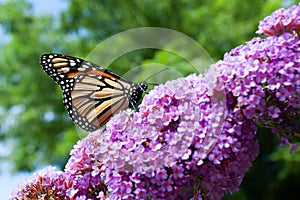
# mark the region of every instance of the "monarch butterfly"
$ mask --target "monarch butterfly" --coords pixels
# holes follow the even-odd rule
[[[147,88],[147,83],[140,83],[136,84],[129,81],[110,71],[90,62],[77,58],[65,55],[57,54],[45,54],[40,57],[40,63],[44,71],[60,86],[63,91],[63,99],[64,105],[74,123],[81,128],[88,131],[94,131],[105,124],[110,118],[114,114],[129,107],[134,107],[141,98],[143,93]]]

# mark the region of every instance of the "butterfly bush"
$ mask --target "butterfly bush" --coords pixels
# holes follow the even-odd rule
[[[222,98],[223,85],[214,82],[214,74],[213,70],[206,78],[201,76],[191,75],[185,78],[181,78],[156,87],[145,97],[138,112],[127,110],[113,117],[107,124],[106,128],[101,131],[96,131],[77,143],[72,151],[64,172],[72,184],[66,193],[66,199],[170,199],[199,199],[203,195],[210,199],[219,199],[226,193],[237,191],[243,177],[258,153],[258,146],[254,138],[257,129],[253,120],[228,112]],[[207,87],[213,85],[214,91]]]
[[[12,199],[30,199],[34,198],[61,199],[202,199],[221,199],[225,194],[237,191],[245,174],[258,154],[258,142],[254,139],[257,129],[257,124],[269,128],[280,137],[281,144],[289,144],[293,152],[298,145],[293,145],[289,139],[295,135],[298,128],[296,122],[299,112],[299,95],[300,91],[299,64],[300,59],[299,38],[297,34],[299,30],[299,4],[288,9],[281,9],[275,12],[260,23],[258,33],[270,36],[264,39],[255,38],[245,45],[240,46],[225,54],[224,59],[218,62],[208,70],[204,76],[191,75],[185,78],[169,81],[165,84],[157,86],[145,96],[137,112],[130,110],[126,110],[112,117],[104,129],[91,133],[76,144],[71,152],[71,156],[63,172],[59,172],[52,168],[47,168],[35,174],[26,183],[15,190],[12,195]]]

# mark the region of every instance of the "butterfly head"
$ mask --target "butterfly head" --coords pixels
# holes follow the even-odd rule
[[[146,92],[148,86],[147,83],[137,83],[139,84],[134,84],[133,88],[132,86],[133,91],[130,97],[130,103],[129,107],[134,107],[135,104],[142,98],[142,94],[145,92]]]
[[[145,92],[147,89],[148,88],[148,84],[144,82],[145,83],[139,83],[138,85],[142,92]]]

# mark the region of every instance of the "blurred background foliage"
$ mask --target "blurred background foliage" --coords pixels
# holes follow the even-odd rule
[[[280,7],[287,7],[296,2],[291,0],[287,1],[273,0],[230,1],[226,0],[168,0],[164,1],[156,0],[140,1],[136,0],[128,1],[106,0],[99,1],[85,0],[65,0],[69,7],[58,16],[52,16],[48,14],[34,15],[32,5],[24,0],[0,1],[0,28],[3,33],[0,41],[0,141],[6,152],[1,154],[1,161],[10,161],[13,172],[24,171],[31,171],[41,166],[51,164],[63,168],[69,156],[69,152],[73,145],[80,139],[73,124],[63,106],[60,89],[42,70],[39,64],[39,58],[41,54],[51,52],[62,53],[85,58],[92,49],[102,41],[113,35],[130,29],[147,26],[169,28],[180,32],[198,41],[215,61],[222,59],[223,54],[231,49],[248,41],[254,37],[259,21]],[[292,199],[297,193],[297,184],[300,179],[300,158],[299,151],[290,156],[288,148],[278,148],[278,140],[267,129],[259,129],[258,137],[261,150],[260,154],[245,178],[239,192],[225,197],[225,199]],[[134,66],[153,62],[171,66],[181,66],[183,61],[175,55],[159,50],[148,49],[136,51],[126,54],[109,66],[112,70],[121,75]],[[140,79],[147,77],[152,71],[146,72]],[[183,68],[182,74],[186,75],[190,73]]]

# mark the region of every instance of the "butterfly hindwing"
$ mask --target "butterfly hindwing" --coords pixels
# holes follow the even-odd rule
[[[137,84],[132,83],[112,72],[87,61],[74,57],[57,54],[43,54],[41,58],[40,62],[45,72],[60,86],[63,91],[63,99],[64,105],[75,124],[81,128],[88,131],[92,131],[96,130],[107,122],[112,115],[127,108],[135,105],[137,101],[141,98],[142,94],[146,89],[147,85],[143,83]]]
[[[84,127],[89,126],[89,129],[96,129],[106,123],[107,120],[115,113],[119,110],[123,110],[129,106],[128,97],[124,93],[124,87],[115,87],[121,83],[116,82],[114,86],[109,85],[107,82],[112,84],[112,80],[98,76],[92,75],[94,76],[89,75],[89,76],[80,75],[74,78],[75,82],[72,90],[69,95],[65,93],[64,100],[65,106],[74,122],[80,127]]]

